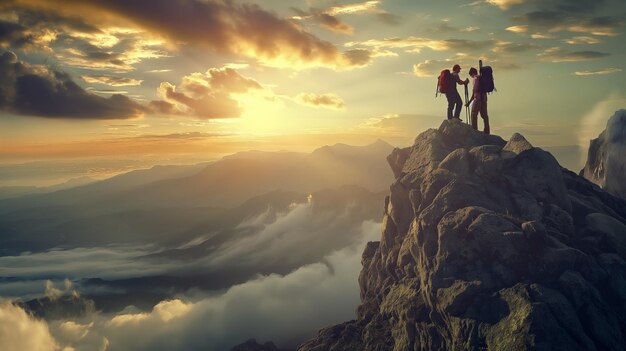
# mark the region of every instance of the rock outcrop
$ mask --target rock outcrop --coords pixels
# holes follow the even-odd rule
[[[608,192],[616,196],[626,199],[626,110],[619,110],[608,120],[606,129],[595,139],[591,140],[586,163],[584,169],[579,173],[586,178],[604,189]]]
[[[438,130],[429,130],[419,135],[411,148],[394,150],[388,159],[396,177],[386,201],[381,240],[367,245],[362,257],[363,268],[359,277],[362,302],[357,311],[357,319],[321,330],[316,338],[300,346],[299,351],[466,350],[624,350],[626,331],[626,202],[603,191],[585,179],[561,167],[551,154],[534,147],[517,133],[508,141],[476,131],[458,120],[444,121]]]

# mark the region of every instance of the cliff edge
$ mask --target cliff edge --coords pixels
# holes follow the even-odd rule
[[[363,267],[359,277],[362,302],[357,311],[357,319],[321,330],[317,337],[300,346],[299,351],[369,350],[624,350],[626,343],[626,202],[603,191],[585,179],[561,167],[551,154],[533,146],[517,133],[508,141],[476,131],[456,119],[418,135],[413,146],[405,149],[395,149],[387,159],[396,176],[386,200],[381,241],[368,243],[362,257]]]
[[[626,199],[626,110],[618,110],[608,121],[605,130],[595,139],[591,140],[586,163],[580,174],[613,195]]]

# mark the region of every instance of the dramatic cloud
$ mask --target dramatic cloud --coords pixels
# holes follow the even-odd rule
[[[0,57],[0,80],[2,84],[0,88],[0,109],[17,114],[53,118],[96,119],[123,119],[141,116],[145,109],[141,105],[122,95],[116,94],[107,99],[97,96],[86,91],[75,83],[68,74],[59,71],[51,70],[44,66],[30,65],[19,61],[13,52],[4,52]]]
[[[300,94],[296,97],[296,101],[306,105],[318,107],[322,107],[334,109],[340,109],[344,108],[345,104],[343,100],[335,94],[330,93],[324,94],[304,93]]]
[[[318,22],[325,28],[334,32],[346,34],[352,34],[353,28],[349,25],[341,21],[337,16],[346,15],[351,15],[365,13],[369,13],[374,14],[379,21],[392,25],[399,23],[399,17],[389,13],[379,8],[380,1],[366,1],[366,2],[335,6],[323,9],[315,8],[310,8],[307,12],[296,8],[291,9],[298,15],[291,17],[294,20],[301,20],[312,19]]]
[[[506,30],[511,32],[518,33],[524,33],[528,31],[528,29],[529,29],[527,25],[517,25],[515,26],[511,26],[506,28]]]
[[[338,33],[348,34],[352,34],[353,28],[349,25],[343,22],[334,15],[324,10],[315,8],[311,8],[308,12],[296,8],[291,8],[298,15],[291,18],[294,20],[303,20],[312,19],[320,23],[320,25],[331,31]]]
[[[558,47],[552,47],[537,55],[542,61],[555,62],[553,63],[566,62],[572,62],[585,61],[603,58],[611,55],[610,54],[601,52],[593,51],[570,51],[564,50]]]
[[[129,71],[134,69],[134,65],[146,59],[151,59],[169,56],[164,49],[164,41],[153,38],[147,33],[135,29],[102,25],[98,27],[86,23],[82,17],[61,15],[55,9],[47,10],[40,8],[7,4],[3,8],[0,4],[0,10],[11,15],[0,21],[0,46],[9,47],[15,49],[52,53],[65,64],[91,69],[106,69],[118,71]]]
[[[335,32],[347,34],[352,34],[353,28],[349,25],[341,21],[334,16],[326,13],[316,13],[313,15],[316,20],[320,22],[321,25],[330,30]]]
[[[378,11],[378,6],[381,1],[366,1],[366,2],[343,5],[332,7],[326,11],[328,14],[333,16],[345,14],[352,14],[364,12]]]
[[[523,25],[529,27],[535,30],[543,30],[551,32],[556,32],[567,31],[577,33],[583,33],[601,36],[615,36],[620,34],[618,30],[624,26],[624,22],[622,18],[605,16],[597,17],[569,16],[566,12],[554,10],[556,11],[533,11],[513,18],[516,20],[527,24]]]
[[[112,43],[97,35],[86,35],[78,37],[64,36],[54,42],[54,46],[57,56],[66,64],[87,69],[93,69],[110,70],[116,72],[125,72],[134,70],[136,65],[147,59],[163,58],[168,56],[163,47],[165,43],[160,40],[142,39],[147,34],[134,31],[123,31],[114,35]]]
[[[507,10],[511,7],[515,5],[525,4],[526,3],[567,13],[578,13],[593,12],[598,8],[602,6],[606,3],[606,0],[485,0],[485,2],[499,7],[503,10]]]
[[[0,4],[0,9],[11,15],[5,16],[0,20],[0,47],[10,47],[14,49],[27,50],[36,50],[51,51],[49,44],[57,39],[61,33],[69,31],[76,31],[84,33],[98,33],[99,29],[86,22],[78,16],[65,16],[60,14],[39,10],[41,9],[13,7],[9,2],[4,8]]]
[[[602,43],[602,41],[596,37],[584,36],[578,36],[568,39],[564,39],[564,42],[571,45],[581,45],[585,44],[585,45]]]
[[[486,0],[484,1],[488,3],[499,7],[504,10],[508,10],[511,6],[515,5],[522,4],[528,0]]]
[[[426,61],[413,65],[413,72],[416,76],[424,78],[428,78],[433,77],[439,73],[443,69],[449,65],[449,63],[445,61],[437,60],[424,60]]]
[[[578,71],[574,72],[575,75],[580,76],[601,75],[606,75],[611,74],[618,73],[622,71],[622,69],[614,68],[608,68],[599,70],[583,71]]]
[[[540,46],[533,43],[526,43],[504,42],[499,42],[491,51],[497,54],[513,55],[533,50],[541,48]]]
[[[417,37],[409,37],[405,38],[373,39],[360,42],[349,42],[344,45],[348,47],[366,47],[373,48],[377,50],[388,49],[403,49],[409,52],[415,52],[419,53],[422,49],[427,48],[436,51],[479,51],[495,44],[496,40],[488,40],[480,41],[461,39],[451,39],[441,40]]]
[[[43,321],[38,320],[28,314],[21,308],[6,301],[0,301],[0,350],[8,350],[53,351],[61,349],[51,334],[47,324]]]
[[[40,1],[40,5],[52,10],[57,6],[63,5],[65,11],[80,10],[84,16],[104,22],[103,12],[125,19],[144,29],[168,39],[173,44],[188,43],[204,46],[221,53],[230,53],[253,58],[264,64],[277,67],[300,68],[324,66],[339,69],[345,69],[364,65],[353,61],[342,53],[331,43],[320,39],[304,30],[292,21],[281,18],[255,4],[242,4],[232,1],[207,1],[191,0],[180,2],[165,0],[152,1],[149,6],[145,6],[145,2],[140,0],[82,1],[57,1]]]
[[[101,84],[113,86],[138,86],[144,81],[142,80],[126,77],[122,77],[106,75],[96,75],[92,74],[90,75],[82,75],[81,77],[85,82],[93,84]]]
[[[552,35],[540,33],[533,33],[532,35],[531,33],[531,38],[534,39],[546,40],[549,39],[554,39],[554,36]]]
[[[262,86],[255,80],[241,76],[237,71],[231,68],[212,68],[203,73],[196,72],[182,78],[182,82],[178,87],[168,82],[162,82],[158,90],[164,100],[151,102],[150,106],[157,112],[165,114],[179,114],[190,115],[207,119],[240,117],[241,109],[238,102],[233,98],[233,94],[244,94],[251,90],[262,90]]]

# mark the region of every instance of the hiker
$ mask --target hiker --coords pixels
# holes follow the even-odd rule
[[[485,91],[486,87],[481,87],[481,79],[476,68],[473,67],[469,69],[469,74],[472,79],[473,83],[472,95],[468,102],[464,105],[467,107],[473,102],[470,115],[471,124],[473,129],[478,130],[478,123],[477,119],[479,111],[484,124],[484,131],[486,134],[490,134],[490,128],[487,107],[487,92]]]
[[[455,64],[451,74],[453,82],[446,93],[446,97],[448,102],[447,117],[449,119],[456,118],[460,118],[461,111],[463,103],[460,95],[457,90],[457,85],[466,85],[469,83],[469,79],[462,81],[459,76],[461,69],[460,65]]]

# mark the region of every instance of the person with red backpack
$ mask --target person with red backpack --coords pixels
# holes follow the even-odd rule
[[[459,76],[461,69],[460,65],[455,64],[451,73],[448,69],[441,71],[438,81],[438,86],[437,88],[438,92],[445,94],[448,102],[447,117],[449,119],[456,118],[460,118],[461,111],[463,103],[460,95],[457,90],[457,85],[466,85],[469,83],[469,79],[461,80]]]
[[[484,124],[484,131],[486,134],[490,134],[490,128],[487,107],[487,93],[489,90],[489,82],[487,82],[483,76],[478,74],[478,70],[472,66],[469,71],[470,77],[472,77],[473,83],[473,88],[471,97],[465,106],[469,106],[473,102],[470,115],[471,124],[473,129],[478,130],[478,122],[477,120],[479,111]],[[491,72],[490,67],[488,72]],[[492,87],[491,91],[493,91]]]

